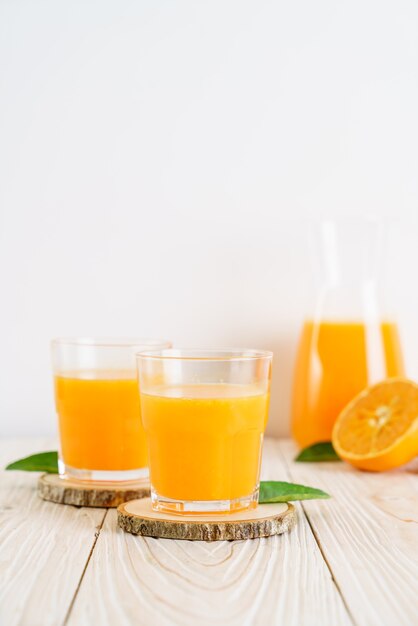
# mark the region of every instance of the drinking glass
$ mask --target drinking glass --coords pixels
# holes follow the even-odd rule
[[[263,436],[268,416],[272,353],[249,350],[192,351],[173,349],[147,352],[137,355],[142,419],[148,446],[152,504],[154,509],[176,513],[234,511],[255,507],[258,501],[260,467]]]
[[[313,261],[318,270],[319,281],[315,305],[312,312],[305,320],[300,337],[293,384],[292,425],[293,436],[302,448],[317,442],[330,440],[334,423],[340,412],[349,401],[367,386],[389,377],[403,375],[403,362],[398,329],[395,319],[388,314],[384,306],[379,287],[381,253],[384,236],[383,224],[377,220],[364,218],[317,221],[313,229],[314,256]]]
[[[59,420],[60,443],[59,464],[59,473],[75,479],[113,481],[147,479],[148,475],[145,436],[141,423],[139,397],[136,375],[135,354],[143,350],[170,347],[169,342],[159,340],[71,338],[52,340],[52,352],[56,408]]]

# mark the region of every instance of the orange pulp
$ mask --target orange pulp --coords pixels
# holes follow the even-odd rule
[[[334,426],[332,441],[337,454],[344,460],[361,469],[372,471],[383,471],[398,467],[410,461],[418,455],[418,385],[408,380],[400,378],[391,378],[366,389],[354,398],[341,412]]]

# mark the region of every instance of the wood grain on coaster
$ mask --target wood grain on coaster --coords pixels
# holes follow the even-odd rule
[[[143,481],[132,481],[124,483],[106,482],[88,482],[84,483],[61,477],[55,474],[42,474],[38,481],[38,494],[42,499],[57,503],[79,506],[94,507],[117,507],[122,503],[135,499],[144,498],[149,496],[150,492],[148,483]]]
[[[151,507],[151,502],[149,498],[123,503],[118,508],[118,525],[124,530],[133,534],[154,537],[175,539],[209,541],[252,539],[280,534],[292,529],[296,522],[296,512],[294,506],[288,503],[283,503],[260,505],[255,509],[228,514],[200,514],[176,515],[153,511]]]

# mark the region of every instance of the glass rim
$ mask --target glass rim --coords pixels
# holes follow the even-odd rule
[[[144,346],[149,352],[153,347],[156,349],[169,349],[172,345],[171,341],[160,339],[146,339],[126,337],[126,338],[121,337],[115,338],[109,337],[105,338],[91,337],[59,337],[51,340],[51,346],[68,346],[87,347],[120,348],[139,347]]]
[[[135,355],[137,360],[142,359],[169,361],[196,361],[207,362],[224,361],[228,362],[233,361],[242,361],[268,359],[272,360],[274,352],[265,350],[243,349],[230,349],[226,348],[214,349],[192,349],[168,348],[161,350],[151,350],[138,353]]]

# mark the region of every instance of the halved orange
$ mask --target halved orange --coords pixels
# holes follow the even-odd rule
[[[332,443],[338,455],[344,460],[361,469],[378,472],[398,467],[408,462],[418,455],[418,385],[411,381],[399,378],[388,379],[362,391],[340,413],[333,428]]]

